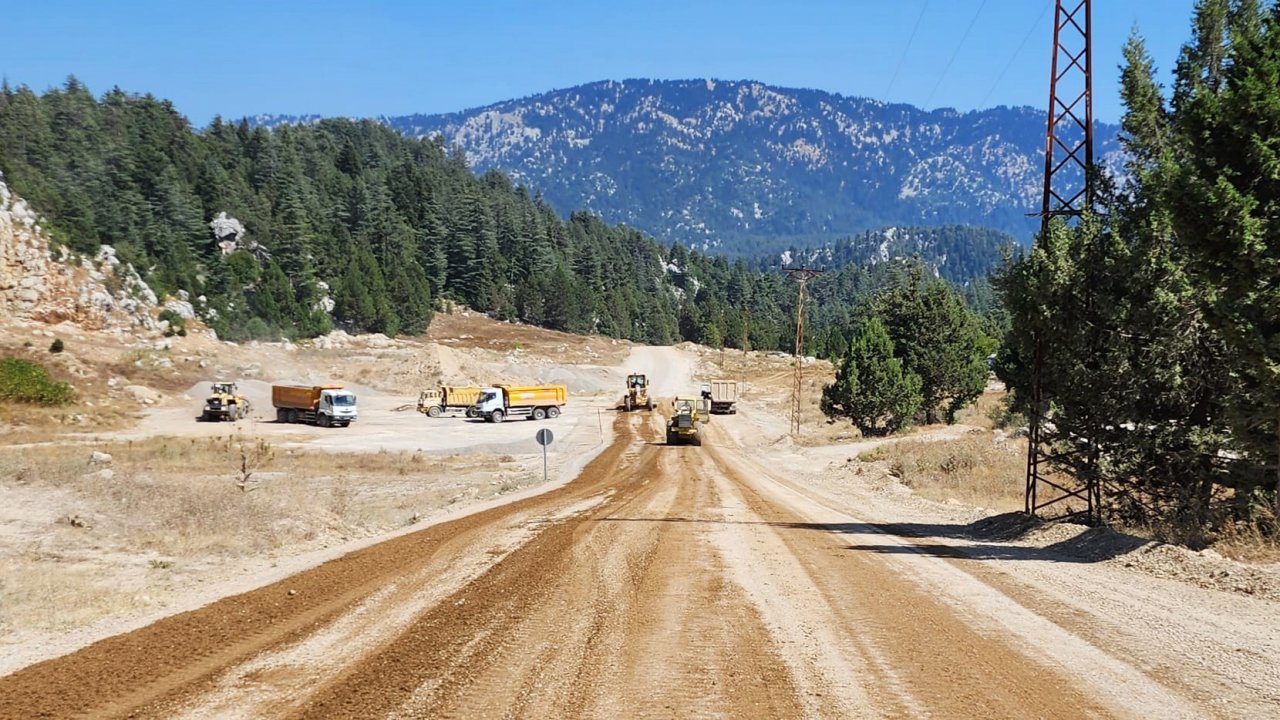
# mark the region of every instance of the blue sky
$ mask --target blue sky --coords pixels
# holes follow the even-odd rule
[[[285,2],[168,2],[50,0],[6,3],[0,23],[0,76],[41,91],[74,73],[98,94],[114,85],[167,98],[200,126],[217,114],[231,118],[263,112],[363,115],[449,112],[597,80],[641,77],[747,79],[934,107],[969,109],[1001,105],[1046,105],[1053,0],[650,0],[642,2],[563,0],[423,2],[400,0]],[[1165,84],[1179,48],[1188,39],[1192,0],[1105,0],[1095,3],[1095,116],[1115,122],[1121,111],[1116,91],[1120,47],[1135,24],[1146,37]]]

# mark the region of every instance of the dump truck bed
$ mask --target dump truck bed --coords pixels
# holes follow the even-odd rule
[[[714,380],[710,382],[711,400],[717,403],[733,403],[738,401],[738,384],[736,381],[724,380]]]
[[[326,385],[307,386],[291,385],[272,385],[272,402],[274,407],[279,408],[304,409],[313,409],[318,405],[321,392],[325,390],[340,390],[344,387],[339,384],[330,384]]]
[[[535,406],[564,405],[567,401],[567,387],[560,385],[549,385],[547,386],[497,386],[505,389],[509,406]]]

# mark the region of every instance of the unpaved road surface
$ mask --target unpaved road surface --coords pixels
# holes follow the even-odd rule
[[[372,546],[257,590],[228,598],[0,678],[0,717],[376,718],[851,717],[1161,717],[1266,717],[1273,698],[1258,692],[1227,700],[1215,693],[1230,685],[1210,667],[1187,671],[1125,646],[1122,652],[1069,627],[1084,615],[1040,614],[1031,591],[929,548],[928,542],[861,521],[854,512],[785,481],[785,469],[766,467],[717,426],[704,448],[663,446],[661,414],[617,415],[613,442],[569,485]],[[1266,653],[1273,628],[1264,625],[1247,629],[1218,628],[1228,642]]]

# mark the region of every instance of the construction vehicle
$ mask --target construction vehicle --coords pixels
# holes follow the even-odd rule
[[[434,390],[421,391],[417,407],[418,411],[433,418],[456,412],[463,412],[468,418],[475,417],[474,407],[482,391],[481,387],[461,387],[440,385]]]
[[[738,399],[738,382],[730,380],[714,380],[703,387],[709,393],[710,405],[710,413],[715,414],[736,414],[737,410],[735,405]]]
[[[698,398],[678,397],[672,403],[673,412],[666,429],[666,445],[691,444],[699,447],[702,443],[702,426],[709,421],[710,409],[710,400],[705,397]]]
[[[328,427],[333,426],[344,427],[357,420],[357,409],[356,396],[338,383],[312,386],[272,385],[272,401],[276,411],[276,418],[278,423],[304,423]]]
[[[211,386],[211,392],[204,405],[201,417],[202,421],[210,422],[227,420],[234,421],[248,416],[251,409],[250,403],[244,396],[239,394],[237,384],[233,382],[213,382]]]
[[[629,412],[643,408],[648,411],[652,411],[653,403],[650,395],[646,374],[632,374],[627,377],[626,384],[626,391],[621,406],[624,411]]]
[[[482,418],[487,422],[500,423],[507,419],[523,418],[531,420],[553,419],[559,416],[567,400],[567,388],[562,385],[534,386],[518,386],[497,385],[483,389],[474,407],[475,416]]]

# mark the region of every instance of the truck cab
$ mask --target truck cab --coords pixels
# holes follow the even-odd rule
[[[481,389],[470,416],[483,418],[490,421],[495,411],[499,412],[500,416],[505,415],[507,404],[503,389],[498,387],[487,387]]]
[[[319,413],[326,415],[336,424],[347,424],[357,419],[357,403],[355,394],[347,390],[326,389],[321,391]]]

